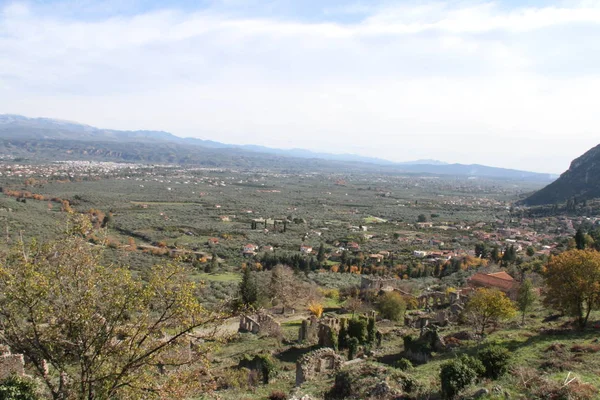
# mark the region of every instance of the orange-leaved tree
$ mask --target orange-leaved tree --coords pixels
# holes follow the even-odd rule
[[[545,304],[576,318],[579,328],[584,329],[587,324],[591,311],[600,308],[600,252],[592,250],[569,250],[557,256],[552,257],[546,268],[544,275],[546,287],[544,300]]]

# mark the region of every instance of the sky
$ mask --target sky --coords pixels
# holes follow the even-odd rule
[[[103,128],[163,130],[179,135],[231,143],[368,155],[395,161],[434,159],[450,162],[471,163],[559,174],[568,168],[570,161],[600,143],[600,1],[585,0],[551,1],[531,0],[482,1],[322,0],[104,0],[48,0],[14,1],[0,0],[0,112],[72,120]]]

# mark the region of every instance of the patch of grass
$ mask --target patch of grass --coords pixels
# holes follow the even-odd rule
[[[226,272],[224,273],[198,273],[193,276],[194,279],[200,281],[226,282],[241,282],[241,275],[236,273]]]

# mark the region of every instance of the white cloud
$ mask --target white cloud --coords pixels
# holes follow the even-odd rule
[[[555,172],[565,170],[570,160],[597,143],[595,128],[600,122],[593,103],[600,88],[600,41],[600,8],[590,4],[508,9],[492,2],[453,4],[434,3],[375,8],[359,22],[307,22],[300,19],[234,16],[211,9],[188,11],[171,9],[82,20],[18,3],[5,6],[0,15],[0,111],[57,117],[113,128],[169,130],[177,134],[217,140],[340,152],[351,151],[398,160],[429,158]],[[353,12],[369,10],[358,6]]]

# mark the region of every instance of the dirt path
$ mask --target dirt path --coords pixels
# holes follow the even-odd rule
[[[215,328],[203,328],[196,331],[197,334],[202,335],[207,335],[214,333],[215,336],[220,337],[228,336],[237,333],[239,328],[240,321],[240,317],[233,317],[225,320],[218,326]],[[291,321],[305,319],[309,317],[309,314],[306,312],[297,312],[297,313],[289,315],[284,316],[276,314],[271,314],[271,316],[275,318],[278,323],[282,324]]]

